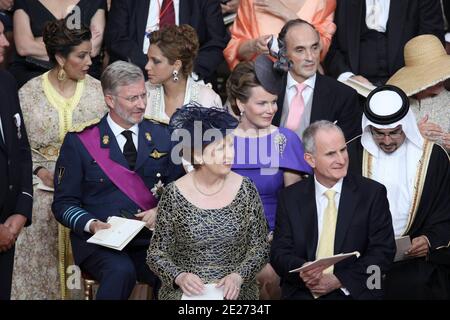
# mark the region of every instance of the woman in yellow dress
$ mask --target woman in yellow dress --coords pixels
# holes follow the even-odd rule
[[[50,191],[53,187],[54,165],[59,153],[60,146],[67,131],[73,127],[101,117],[106,111],[100,82],[87,74],[92,63],[90,55],[92,50],[91,33],[88,27],[68,28],[65,20],[58,20],[46,24],[43,38],[48,54],[55,67],[42,75],[27,82],[19,91],[19,97],[29,138],[33,159],[33,172],[40,182],[34,188],[33,217],[32,225],[23,232],[17,241],[12,292],[12,299],[58,299],[66,294],[65,275],[64,257],[58,257],[58,246],[58,237],[60,237],[59,246],[64,245],[64,231],[57,223],[51,211],[53,193]]]

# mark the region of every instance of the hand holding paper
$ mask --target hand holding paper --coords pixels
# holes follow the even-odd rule
[[[324,270],[332,265],[333,265],[341,261],[350,257],[355,256],[358,258],[361,254],[357,251],[353,251],[355,252],[347,253],[343,253],[324,258],[319,259],[309,263],[306,263],[302,266],[298,268],[289,271],[290,273],[294,272],[309,271],[313,269],[320,269]]]
[[[412,239],[411,243],[411,247],[408,249],[407,254],[410,257],[423,257],[427,255],[429,251],[429,243],[426,237],[426,236],[423,235]]]
[[[205,286],[203,282],[197,275],[192,273],[182,272],[176,277],[174,281],[176,285],[178,285],[181,289],[183,293],[183,297],[185,295],[189,297],[203,294]]]
[[[107,219],[110,227],[105,229],[105,223],[97,224],[103,228],[100,230],[92,230],[96,232],[92,237],[87,240],[88,243],[92,243],[100,245],[117,250],[122,250],[139,232],[145,225],[145,222],[114,216]],[[96,221],[91,224],[97,223]]]
[[[190,296],[183,293],[181,300],[224,300],[224,294],[223,287],[218,288],[216,284],[215,283],[212,283],[204,285],[204,289],[201,294],[197,295],[190,295]]]
[[[358,78],[360,80],[362,79],[357,77],[359,76],[355,76],[350,78],[345,81],[341,81],[341,82],[354,89],[361,95],[365,97],[367,97],[370,93],[370,92],[376,88],[375,86],[371,84],[364,81],[363,82],[359,81],[358,82]]]
[[[307,284],[307,286],[314,295],[318,297],[329,293],[333,291],[342,287],[342,285],[338,278],[333,274],[323,274],[317,284],[311,286]]]

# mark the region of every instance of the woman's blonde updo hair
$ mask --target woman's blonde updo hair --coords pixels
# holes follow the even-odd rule
[[[195,30],[189,25],[184,24],[179,26],[171,25],[155,31],[151,33],[149,37],[150,43],[158,46],[164,56],[168,59],[170,64],[173,64],[176,60],[180,60],[182,63],[181,72],[186,78],[190,75],[193,69],[194,60],[198,53],[199,45],[197,34]]]

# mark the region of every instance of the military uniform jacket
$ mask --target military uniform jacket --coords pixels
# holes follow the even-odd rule
[[[142,209],[116,186],[111,181],[88,152],[75,132],[69,132],[65,137],[55,169],[55,194],[52,209],[57,220],[71,230],[71,236],[72,246],[75,262],[79,264],[99,247],[85,241],[93,235],[84,231],[86,223],[93,218],[106,222],[109,216],[121,216],[121,210],[125,210],[131,213],[138,213]],[[182,175],[183,169],[172,162],[170,155],[173,144],[170,139],[170,134],[167,126],[144,119],[139,125],[137,158],[135,167],[135,171],[142,179],[147,188],[152,189],[159,183],[167,184]],[[105,116],[98,124],[100,135],[100,147],[109,149],[109,156],[111,160],[127,168],[128,164],[108,124]],[[129,245],[149,245],[151,233],[145,228]]]

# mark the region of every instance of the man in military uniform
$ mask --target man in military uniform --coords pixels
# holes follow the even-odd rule
[[[17,93],[17,88],[14,78],[7,71],[0,70],[0,300],[10,299],[11,286],[14,256],[14,244],[23,227],[31,223],[32,199],[32,167],[31,154]],[[0,20],[0,65],[4,59],[4,50],[9,44],[4,34],[4,27]]]
[[[79,128],[67,134],[62,146],[55,173],[55,195],[52,209],[57,220],[71,230],[72,248],[76,264],[100,283],[96,299],[128,299],[137,280],[149,284],[154,288],[159,286],[159,281],[146,264],[146,255],[151,236],[151,229],[155,223],[157,199],[161,186],[180,177],[184,170],[171,161],[172,144],[168,126],[144,119],[147,97],[142,71],[135,65],[120,60],[106,68],[101,78],[105,101],[109,108],[109,113],[95,125],[91,124],[85,128]],[[146,222],[149,229],[145,228],[121,251],[85,242],[94,233],[110,226],[107,222],[109,216],[133,216]]]

